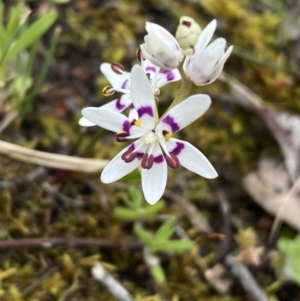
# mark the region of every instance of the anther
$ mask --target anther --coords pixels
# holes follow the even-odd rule
[[[136,57],[139,62],[142,62],[143,59],[141,50],[139,47],[136,53]]]
[[[123,73],[125,69],[126,68],[122,67],[124,66],[118,63],[113,63],[111,64],[111,68],[115,73],[119,74],[123,74]]]
[[[162,133],[166,141],[169,141],[171,137],[171,135],[169,131],[165,130],[163,130]]]
[[[127,163],[129,163],[133,161],[137,156],[137,152],[134,152],[134,150],[130,149],[128,150],[122,154],[121,159],[123,160]]]
[[[165,154],[165,158],[167,162],[167,163],[170,167],[174,169],[178,169],[180,166],[180,162],[177,156],[173,154],[170,154],[170,156],[166,155]]]
[[[145,153],[142,159],[142,160],[141,164],[142,168],[147,169],[151,169],[151,166],[152,168],[154,162],[154,158],[152,154],[150,156],[146,153]]]
[[[124,132],[120,132],[116,134],[116,141],[119,142],[124,142],[128,140],[125,138],[129,136],[127,132],[123,131]]]
[[[131,125],[135,125],[139,127],[143,126],[142,125],[142,122],[139,120],[134,119],[131,121]]]
[[[114,91],[113,87],[109,86],[107,86],[103,88],[102,92],[104,96],[109,96],[114,94],[115,93],[115,89]]]

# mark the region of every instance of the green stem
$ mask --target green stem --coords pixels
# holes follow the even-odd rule
[[[185,77],[185,74],[182,68],[182,66],[181,65],[179,69],[182,77],[182,80],[180,89],[175,97],[173,101],[169,107],[166,111],[164,115],[173,107],[181,102],[185,99],[186,99],[193,85],[193,82],[189,80]]]

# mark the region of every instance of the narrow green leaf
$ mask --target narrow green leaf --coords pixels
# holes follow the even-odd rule
[[[137,212],[136,212],[131,209],[129,209],[121,207],[118,207],[114,209],[113,216],[116,218],[124,220],[137,220],[138,216]]]
[[[175,228],[174,223],[174,219],[172,218],[165,222],[158,230],[155,235],[156,239],[160,241],[168,240],[174,232]]]
[[[148,217],[152,216],[156,214],[162,210],[165,206],[165,203],[161,201],[159,201],[159,202],[153,205],[147,205],[145,208],[145,218],[146,216]]]
[[[142,228],[141,226],[137,225],[135,225],[134,230],[134,232],[138,237],[145,245],[150,247],[151,248],[152,248],[153,240],[153,235],[149,232],[143,229]]]
[[[16,6],[11,8],[8,22],[6,27],[6,31],[9,36],[12,36],[17,29],[21,26],[20,22],[22,18],[22,14],[24,10],[24,4],[22,3],[20,3]]]
[[[165,283],[166,281],[166,277],[164,271],[161,266],[157,265],[159,266],[155,266],[150,268],[150,272],[156,283],[161,284]]]
[[[168,251],[179,252],[189,250],[193,247],[194,243],[192,241],[186,240],[176,240],[172,241],[163,241],[165,242],[156,241],[156,242],[152,244],[152,251]]]
[[[21,51],[25,49],[33,43],[38,39],[52,26],[55,21],[57,17],[56,13],[51,12],[43,16],[36,21],[31,25],[23,33],[16,41],[14,45],[7,54],[5,58],[5,61],[9,60],[15,56]]]

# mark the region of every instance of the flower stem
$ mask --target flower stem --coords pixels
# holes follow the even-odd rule
[[[179,69],[181,74],[182,80],[180,89],[175,97],[173,101],[167,110],[166,113],[173,107],[181,102],[185,99],[186,99],[193,85],[193,82],[187,79],[184,72],[181,64],[180,68]]]

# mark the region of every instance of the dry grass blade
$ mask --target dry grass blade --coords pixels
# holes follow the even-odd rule
[[[35,164],[47,167],[59,169],[70,170],[89,173],[98,172],[102,170],[108,162],[107,160],[93,159],[89,159],[71,156],[56,154],[34,150],[30,149],[10,143],[2,141],[0,141],[0,153],[14,159],[22,161],[28,163]]]

